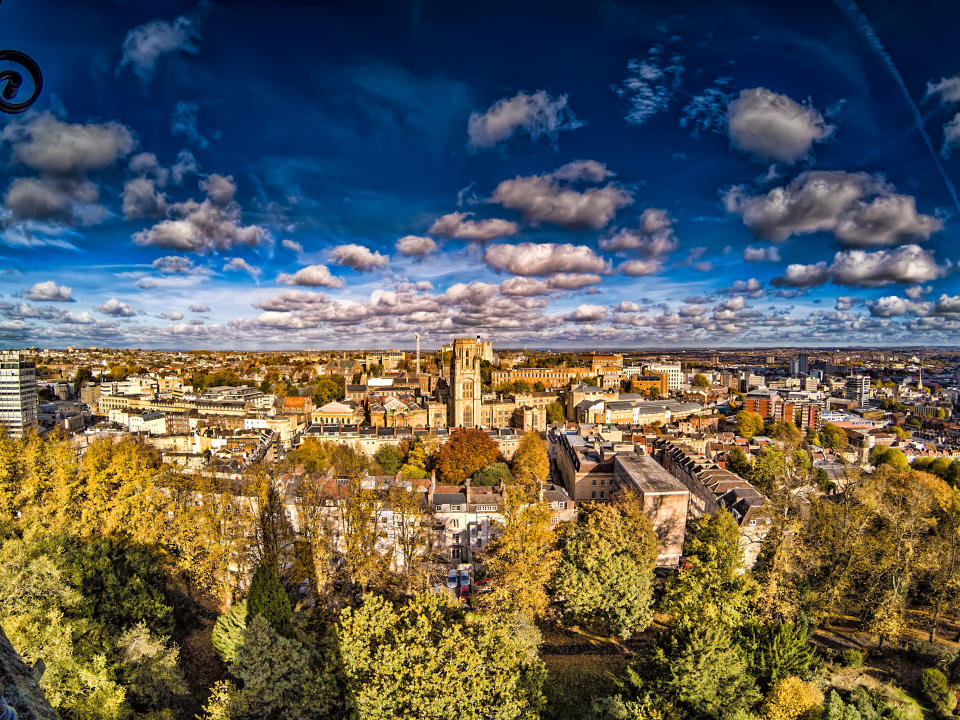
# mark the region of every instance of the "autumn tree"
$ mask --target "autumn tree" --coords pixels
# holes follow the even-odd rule
[[[555,424],[564,423],[566,419],[565,409],[561,403],[557,401],[552,401],[547,407],[547,422],[550,424]]]
[[[579,620],[598,620],[610,631],[624,638],[643,630],[648,626],[652,618],[653,571],[657,561],[657,538],[635,495],[631,493],[619,495],[613,504],[590,504],[581,508],[576,522],[568,530],[562,542],[562,553],[555,583],[556,590],[564,596],[566,610]]]
[[[415,490],[400,486],[391,486],[389,493],[390,506],[392,513],[394,550],[398,555],[402,573],[409,587],[422,578],[423,563],[428,544],[428,535],[427,524],[429,517],[424,507],[425,495]]]
[[[437,453],[436,470],[444,481],[455,484],[463,484],[465,480],[478,470],[497,461],[499,453],[496,443],[482,430],[475,428],[454,430],[446,443],[441,446]]]
[[[847,447],[848,443],[848,438],[844,430],[835,425],[829,423],[825,423],[818,433],[823,447],[834,449],[843,449]]]
[[[533,486],[537,482],[547,482],[550,470],[550,464],[546,442],[537,431],[528,431],[521,439],[511,461],[511,470],[515,481],[521,484]]]
[[[706,376],[701,373],[696,373],[693,378],[691,382],[691,386],[697,388],[705,388],[710,386],[710,382]]]
[[[726,469],[744,478],[748,478],[752,466],[745,452],[738,447],[734,447],[727,453],[726,462]]]
[[[478,615],[467,622],[463,612],[440,594],[429,592],[395,605],[380,597],[368,594],[359,608],[345,608],[336,629],[346,686],[357,720],[406,717],[439,720],[455,717],[465,720],[537,720],[544,701],[542,688],[546,672],[536,650],[522,643],[511,624],[498,615]],[[457,688],[455,700],[451,699],[451,687]]]
[[[720,627],[735,628],[741,625],[750,612],[750,603],[755,590],[754,581],[744,570],[738,525],[730,514],[722,510],[715,513],[700,516],[690,523],[691,536],[684,544],[684,556],[691,566],[682,569],[668,580],[661,603],[663,611],[671,615],[674,623],[681,627],[706,624]]]
[[[382,505],[374,489],[365,487],[357,480],[353,480],[345,487],[345,491],[338,499],[337,509],[338,515],[338,529],[341,534],[341,556],[344,561],[344,567],[351,582],[362,588],[368,588],[376,581],[383,568],[383,559],[380,546],[385,534],[380,523]]]
[[[491,581],[492,592],[483,596],[483,604],[507,613],[514,613],[527,617],[542,617],[549,604],[547,590],[559,561],[559,551],[555,548],[556,540],[549,509],[546,504],[520,486],[509,486],[504,492],[501,513],[504,519],[499,536],[488,545],[484,556]]]
[[[763,433],[765,425],[762,416],[754,412],[744,410],[736,414],[735,424],[737,434],[748,439]]]
[[[397,448],[391,445],[383,445],[374,456],[375,460],[384,473],[393,475],[400,469],[403,464],[404,457]]]

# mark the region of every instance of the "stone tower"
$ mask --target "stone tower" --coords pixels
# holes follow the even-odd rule
[[[450,368],[448,404],[448,423],[450,427],[462,426],[467,427],[479,426],[481,421],[481,398],[480,345],[479,338],[455,338],[453,345]]]

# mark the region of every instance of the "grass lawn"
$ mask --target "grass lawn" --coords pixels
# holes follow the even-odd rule
[[[617,689],[613,677],[621,675],[630,658],[623,655],[591,655],[548,655],[543,658],[548,670],[548,678],[546,684],[547,706],[542,716],[543,720],[579,720],[590,715],[593,698],[615,693]]]

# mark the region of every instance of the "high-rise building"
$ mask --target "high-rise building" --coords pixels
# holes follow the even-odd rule
[[[479,338],[456,338],[453,344],[450,365],[448,404],[448,423],[450,427],[473,427],[481,424],[481,391],[480,354],[482,347]]]
[[[861,407],[865,407],[870,397],[870,377],[862,375],[853,375],[847,378],[844,391],[844,398],[856,401],[857,405]]]
[[[798,368],[799,374],[804,375],[809,375],[809,365],[808,356],[805,352],[798,355]]]
[[[20,438],[38,428],[38,399],[35,364],[31,361],[25,360],[19,351],[0,351],[0,428],[4,429],[11,437]]]
[[[680,363],[670,364],[672,363],[654,363],[646,366],[647,370],[659,373],[666,373],[668,380],[668,390],[678,390],[683,382],[683,373]]]

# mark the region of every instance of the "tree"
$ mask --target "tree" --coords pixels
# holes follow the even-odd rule
[[[546,588],[551,581],[559,560],[559,553],[555,548],[555,533],[551,522],[549,508],[520,486],[511,486],[504,490],[501,513],[504,519],[499,536],[488,545],[484,554],[493,591],[483,597],[483,604],[508,613],[514,613],[530,618],[543,615],[549,604]]]
[[[920,681],[920,687],[924,695],[931,703],[939,715],[949,717],[953,715],[953,711],[957,704],[957,699],[955,693],[950,687],[945,674],[937,668],[926,668],[921,672]]]
[[[814,648],[809,641],[810,627],[804,618],[796,622],[780,620],[772,623],[764,624],[754,621],[749,623],[742,629],[740,642],[745,651],[750,673],[756,680],[762,691],[767,691],[773,685],[789,677],[795,677],[805,680],[810,680],[818,661]]]
[[[423,441],[419,437],[407,453],[404,463],[400,469],[401,475],[405,478],[422,479],[430,476],[427,470],[428,460],[428,455]]]
[[[743,650],[733,639],[728,629],[718,624],[706,622],[693,624],[659,636],[633,670],[642,678],[644,687],[683,711],[682,717],[720,718],[733,716],[736,712],[748,710],[761,698],[753,679],[747,671],[747,663]]]
[[[547,422],[550,424],[555,424],[564,423],[566,419],[565,409],[561,403],[557,401],[552,401],[547,407]]]
[[[691,382],[691,386],[694,387],[705,388],[710,386],[710,382],[706,376],[701,373],[696,373],[693,378]]]
[[[528,431],[521,439],[511,461],[511,468],[515,481],[521,484],[533,486],[536,482],[545,482],[549,479],[550,464],[546,442],[537,431]]]
[[[93,378],[92,372],[90,368],[86,366],[82,366],[77,368],[73,379],[74,395],[79,395],[82,386],[87,382],[92,380]]]
[[[361,607],[344,609],[336,630],[347,688],[357,720],[379,720],[383,718],[421,718],[425,720],[536,720],[544,703],[542,688],[546,670],[535,649],[519,642],[514,628],[501,617],[478,615],[467,624],[463,612],[438,593],[428,592],[396,605],[375,595],[367,595]],[[457,687],[455,700],[451,696],[451,687]]]
[[[556,590],[564,596],[566,610],[579,620],[598,620],[610,631],[621,637],[626,638],[645,629],[652,619],[653,572],[657,558],[657,540],[652,527],[635,495],[631,493],[618,496],[612,505],[589,504],[582,508],[575,524],[570,527],[563,542],[561,558],[555,584]]]
[[[910,470],[910,464],[902,450],[882,445],[874,447],[871,451],[869,457],[871,464],[877,466],[884,465],[888,465],[898,472],[906,472]]]
[[[285,637],[293,637],[293,627],[291,622],[292,612],[289,598],[273,571],[266,565],[260,564],[253,575],[247,600],[247,609],[246,624],[248,628],[257,616],[263,617],[277,633]]]
[[[367,588],[377,580],[382,570],[383,559],[379,545],[385,535],[380,522],[382,506],[375,490],[362,486],[358,479],[353,479],[347,487],[347,491],[340,499],[337,506],[338,518],[338,529],[341,534],[342,557],[345,562],[344,567],[351,582],[361,588]]]
[[[205,720],[255,720],[278,717],[300,720],[340,717],[344,716],[344,701],[336,673],[337,661],[332,650],[332,641],[324,635],[319,638],[302,636],[288,638],[280,634],[262,617],[257,616],[244,633],[243,642],[237,650],[236,657],[229,670],[241,683],[241,688],[229,681],[218,683],[212,690],[204,716]]]
[[[781,422],[777,422],[773,424],[767,434],[770,436],[780,440],[788,448],[794,448],[798,446],[803,439],[803,435],[793,421],[788,420]]]
[[[764,431],[764,422],[762,416],[753,412],[745,410],[737,413],[735,422],[737,434],[748,439],[760,434]]]
[[[399,554],[403,573],[409,585],[419,576],[422,569],[422,561],[427,548],[428,541],[426,524],[429,517],[423,505],[423,494],[398,486],[391,486],[389,493],[393,524],[394,544]]]
[[[312,399],[316,407],[320,407],[330,402],[343,400],[345,396],[345,378],[341,375],[332,375],[328,376],[322,376],[317,379],[315,388]]]
[[[824,703],[823,693],[812,683],[796,677],[787,677],[777,682],[774,686],[761,707],[760,716],[762,720],[819,720]]]
[[[843,429],[829,423],[825,423],[821,429],[819,434],[823,447],[834,449],[844,449],[848,444],[848,437]]]
[[[474,428],[454,430],[445,444],[441,446],[437,454],[436,468],[442,479],[452,484],[463,484],[465,480],[478,470],[497,461],[499,453],[496,443],[482,430]]]
[[[374,456],[374,458],[384,472],[388,474],[394,474],[400,469],[403,464],[403,456],[397,448],[391,445],[384,445]]]
[[[752,467],[747,478],[762,492],[770,494],[788,473],[787,461],[781,449],[773,444],[767,444],[757,453]]]
[[[235,604],[225,613],[219,616],[214,626],[211,639],[213,648],[219,658],[225,662],[231,662],[235,660],[237,651],[243,641],[244,634],[247,628],[247,617],[248,613],[247,600],[243,599]]]
[[[744,478],[748,478],[752,468],[745,452],[736,446],[727,453],[726,464],[726,469]]]
[[[545,392],[546,388],[543,382],[538,380],[534,383],[533,388],[533,392]]]
[[[675,624],[681,627],[706,624],[732,629],[742,625],[749,612],[750,601],[755,591],[755,586],[751,577],[744,572],[739,529],[732,515],[722,510],[715,513],[703,515],[690,523],[691,536],[684,544],[684,557],[690,564],[690,568],[682,569],[668,580],[661,603],[663,611],[671,614]]]
[[[471,483],[475,486],[494,486],[498,485],[502,482],[506,484],[510,483],[514,480],[509,467],[505,462],[498,462],[487,466],[475,472],[471,479]]]
[[[889,432],[893,434],[900,440],[906,440],[910,435],[905,429],[898,425],[894,425],[887,428]]]

